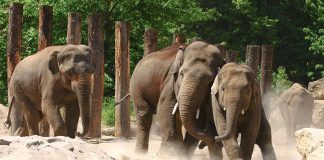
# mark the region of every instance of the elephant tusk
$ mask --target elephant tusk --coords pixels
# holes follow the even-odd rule
[[[242,115],[246,114],[245,113],[244,108],[241,112]]]
[[[223,110],[226,111],[226,108],[224,106]]]
[[[196,119],[198,119],[199,118],[200,110],[199,108],[196,113]]]
[[[172,115],[175,115],[175,113],[178,107],[178,102],[177,102],[174,107],[172,113]]]

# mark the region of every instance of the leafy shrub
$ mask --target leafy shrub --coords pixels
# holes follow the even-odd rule
[[[289,88],[293,83],[292,82],[288,80],[288,75],[286,73],[285,67],[281,66],[279,68],[278,66],[277,72],[273,72],[272,77],[273,80],[272,85],[272,89],[275,93],[275,94],[279,95],[280,94],[285,90]]]

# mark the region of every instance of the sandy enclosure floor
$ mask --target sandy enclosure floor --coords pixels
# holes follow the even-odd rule
[[[182,159],[178,157],[171,157],[165,158],[159,157],[158,151],[160,147],[161,142],[161,138],[156,135],[151,135],[150,137],[148,154],[144,155],[139,155],[135,154],[134,150],[135,146],[135,139],[127,140],[120,140],[110,136],[106,136],[102,135],[102,143],[96,144],[92,144],[108,154],[110,156],[117,159],[145,159],[149,160],[160,159]],[[273,143],[277,157],[280,160],[295,159],[293,160],[302,159],[302,158],[297,151],[294,145],[287,147],[286,140],[286,136],[281,117],[279,111],[274,111],[271,115],[269,119],[272,127]],[[6,119],[7,115],[7,107],[0,106],[0,136],[8,135],[8,131],[3,125],[3,123]],[[196,149],[193,160],[205,160],[209,158],[207,147],[206,146],[203,150]],[[255,146],[252,158],[253,160],[257,160],[262,159],[261,153],[259,147]],[[225,155],[223,159],[227,159]]]

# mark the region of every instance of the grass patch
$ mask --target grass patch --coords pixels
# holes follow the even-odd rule
[[[103,102],[102,115],[102,119],[104,123],[104,125],[109,126],[115,126],[115,98],[113,97],[104,97]],[[131,105],[130,110],[130,119],[131,121],[135,121],[135,115],[133,107]]]

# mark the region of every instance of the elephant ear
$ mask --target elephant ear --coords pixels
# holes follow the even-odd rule
[[[175,60],[171,67],[169,72],[170,74],[174,74],[178,72],[183,62],[184,57],[184,53],[185,49],[183,46],[180,46],[178,52],[177,52]]]
[[[49,64],[49,69],[53,75],[57,73],[59,70],[58,64],[58,60],[57,56],[59,53],[59,51],[55,51],[50,55],[49,60],[48,66]]]
[[[261,98],[260,90],[259,86],[255,80],[255,79],[253,80],[252,93],[250,103],[250,107],[249,105],[250,109],[252,107],[261,107],[262,109],[262,105]]]

